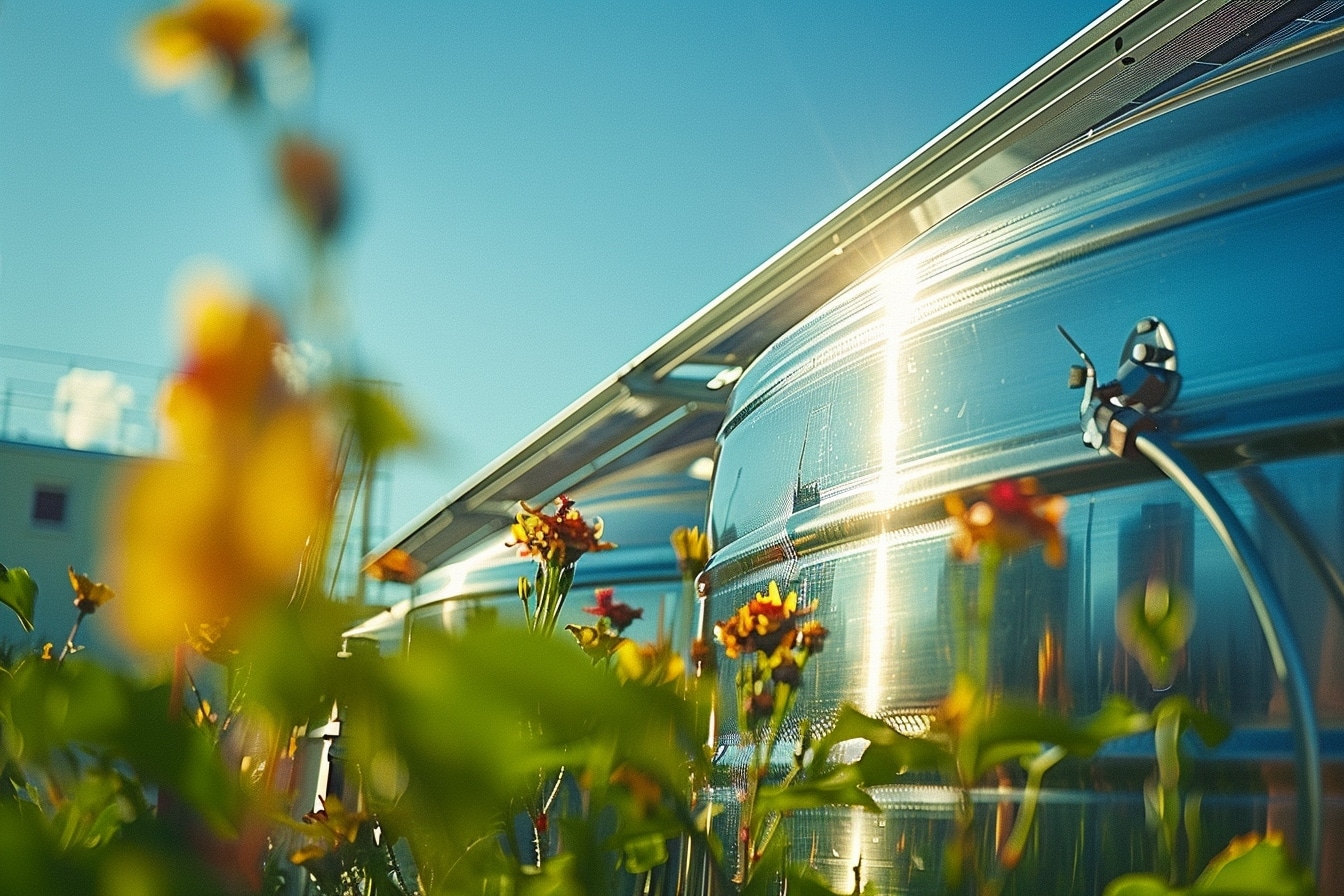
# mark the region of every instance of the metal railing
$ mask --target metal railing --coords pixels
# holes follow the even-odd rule
[[[0,344],[0,440],[130,455],[154,454],[160,447],[160,433],[154,410],[166,371],[149,365]]]

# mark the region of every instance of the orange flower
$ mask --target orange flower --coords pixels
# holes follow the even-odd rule
[[[212,66],[221,68],[233,81],[240,77],[249,54],[261,40],[278,32],[284,25],[286,14],[282,7],[267,0],[187,0],[179,6],[164,10],[148,18],[136,34],[136,54],[142,73],[151,85],[165,89],[181,86]]]
[[[765,593],[758,593],[733,616],[716,624],[714,631],[716,640],[723,645],[727,656],[734,659],[744,654],[759,651],[768,655],[773,653],[787,637],[791,647],[796,625],[793,621],[796,617],[811,613],[816,607],[815,603],[799,609],[797,593],[791,591],[782,597],[777,583],[771,580]]]
[[[815,620],[809,620],[797,629],[797,643],[810,654],[816,654],[822,651],[825,639],[830,632],[821,623]]]
[[[595,518],[592,524],[587,523],[568,496],[561,495],[556,499],[557,511],[553,514],[547,514],[520,501],[522,509],[511,528],[512,541],[507,544],[520,547],[520,556],[538,558],[556,566],[572,565],[585,553],[614,549],[616,545],[600,541],[603,525],[600,518]]]
[[[404,550],[397,548],[393,548],[366,567],[364,571],[373,578],[380,581],[388,581],[412,585],[426,570],[426,565]]]
[[[329,237],[337,230],[342,220],[344,208],[344,193],[339,161],[335,154],[313,139],[302,135],[290,134],[283,138],[278,145],[276,157],[276,169],[282,191],[291,209],[310,235],[318,239]]]
[[[336,795],[320,797],[323,809],[304,815],[303,821],[314,826],[313,835],[317,840],[295,851],[290,858],[291,862],[300,865],[320,858],[348,843],[353,843],[358,835],[360,825],[369,818],[364,813],[348,811]]]
[[[944,501],[954,527],[951,549],[954,556],[963,561],[976,560],[982,546],[991,546],[1004,555],[1021,552],[1038,543],[1043,543],[1045,561],[1055,567],[1063,566],[1065,557],[1064,544],[1058,527],[1068,506],[1062,496],[1038,494],[1038,481],[1030,477],[997,482],[968,506],[960,495],[950,495]]]
[[[323,534],[334,491],[334,458],[325,410],[314,397],[295,394],[275,367],[274,353],[284,331],[278,319],[262,306],[210,282],[199,287],[184,370],[166,385],[162,410],[177,453],[173,459],[149,461],[131,471],[113,508],[114,556],[125,601],[122,620],[130,638],[144,649],[165,649],[198,633],[202,622],[218,627],[222,620],[248,620],[264,602],[291,595],[303,557]]]

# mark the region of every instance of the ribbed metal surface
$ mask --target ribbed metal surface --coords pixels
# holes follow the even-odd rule
[[[1273,60],[1102,133],[950,217],[775,343],[743,376],[729,404],[711,496],[711,618],[722,618],[774,578],[813,601],[833,636],[808,668],[798,712],[824,723],[843,701],[897,720],[930,711],[949,689],[950,564],[942,496],[1000,478],[1034,474],[1072,499],[1064,530],[1071,560],[1063,570],[1048,568],[1037,553],[1012,558],[1003,568],[993,644],[995,686],[1057,710],[1086,714],[1115,692],[1151,708],[1161,696],[1115,635],[1119,604],[1155,574],[1194,595],[1199,616],[1173,688],[1238,727],[1225,749],[1204,755],[1193,774],[1207,793],[1201,862],[1239,832],[1295,828],[1290,725],[1270,655],[1236,565],[1182,492],[1151,467],[1096,455],[1080,443],[1076,394],[1064,389],[1071,352],[1054,331],[1059,322],[1111,372],[1110,356],[1142,315],[1159,315],[1177,336],[1185,385],[1168,418],[1168,433],[1207,470],[1256,541],[1288,606],[1321,717],[1328,784],[1344,770],[1344,621],[1322,568],[1344,568],[1344,293],[1339,275],[1344,218],[1344,54],[1335,35]],[[1016,892],[1098,892],[1121,871],[1151,866],[1154,848],[1141,793],[1152,762],[1152,737],[1121,741],[1092,762],[1059,769],[1044,803],[1035,853],[1016,876]],[[952,834],[953,794],[927,780],[877,795],[887,811],[877,819],[843,811],[803,813],[794,830],[838,886],[851,884],[857,859],[883,892],[940,893],[941,847]],[[1324,892],[1344,891],[1344,801],[1338,788],[1327,790]],[[1309,546],[1228,468],[1253,464],[1320,542]],[[743,762],[728,718],[717,798],[731,814]],[[1009,789],[977,794],[987,804],[1021,798],[1010,770]],[[1186,55],[1203,51],[1205,38],[1193,34]]]

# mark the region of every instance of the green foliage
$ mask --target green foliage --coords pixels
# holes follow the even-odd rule
[[[1213,859],[1190,887],[1173,886],[1156,874],[1125,874],[1107,886],[1103,896],[1309,896],[1316,892],[1310,873],[1297,864],[1278,841],[1253,836],[1243,841],[1235,842],[1221,854]]]
[[[32,631],[34,627],[33,618],[38,590],[38,586],[26,569],[17,567],[7,568],[0,564],[0,602],[14,611],[25,631]]]
[[[395,398],[388,385],[355,377],[339,380],[333,388],[333,398],[351,427],[360,452],[366,462],[374,461],[395,450],[414,446],[421,441],[421,434],[407,411]]]
[[[781,812],[832,805],[859,806],[874,812],[879,808],[863,788],[896,783],[908,770],[936,770],[946,757],[946,749],[933,741],[908,737],[896,731],[884,722],[867,716],[846,704],[841,709],[834,724],[824,737],[814,743],[804,778],[780,785],[763,786],[759,792],[757,806],[762,812]],[[866,739],[868,743],[857,763],[831,764],[829,758],[836,745],[855,739]]]
[[[42,818],[39,810],[27,802],[0,803],[0,892],[6,896],[50,896],[54,894],[113,894],[117,896],[169,896],[173,894],[197,894],[201,896],[224,896],[238,891],[224,884],[220,868],[213,866],[200,848],[169,826],[147,816],[121,827],[115,838],[94,848],[61,842],[60,831]]]
[[[1044,744],[1058,746],[1070,754],[1084,757],[1093,755],[1107,740],[1146,730],[1152,725],[1148,715],[1137,711],[1125,698],[1113,695],[1107,699],[1099,711],[1081,720],[1047,712],[1033,704],[1006,702],[990,710],[978,729],[978,749],[974,765],[977,777],[1002,762],[1023,760],[1038,754]]]
[[[1176,672],[1176,659],[1188,640],[1195,622],[1194,602],[1184,589],[1163,579],[1153,578],[1121,595],[1117,602],[1116,617],[1117,636],[1130,654],[1137,660],[1155,689],[1165,689],[1173,683]]]
[[[5,793],[0,802],[0,894],[92,893],[223,893],[230,872],[210,864],[214,856],[202,843],[235,841],[241,820],[242,792],[224,768],[212,738],[186,721],[170,719],[167,685],[150,684],[78,659],[64,664],[29,657],[0,676],[0,732],[3,743]],[[160,815],[156,817],[146,797],[147,789],[159,791]],[[184,827],[201,833],[203,840],[185,836]]]
[[[29,769],[57,784],[67,778],[78,793],[81,786],[95,788],[83,795],[86,799],[102,785],[81,781],[82,758],[102,763],[102,775],[113,775],[103,784],[121,788],[123,794],[130,780],[170,789],[219,831],[233,831],[241,798],[236,786],[224,769],[210,736],[187,721],[170,719],[167,685],[146,685],[92,663],[76,661],[64,664],[29,659],[8,676],[0,676],[0,721],[4,726],[5,758],[16,768]],[[110,762],[123,763],[132,771],[129,777],[110,771]]]
[[[601,860],[597,867],[613,873],[622,859],[638,868],[652,860],[651,839],[667,838],[689,828],[690,767],[687,757],[699,754],[693,742],[693,709],[672,688],[621,683],[611,672],[593,666],[572,643],[520,630],[479,626],[457,635],[420,639],[408,656],[389,659],[351,657],[329,667],[335,695],[349,718],[343,738],[364,769],[368,801],[378,816],[410,839],[422,874],[438,883],[521,873],[500,849],[498,833],[510,831],[513,819],[539,785],[560,775],[586,783],[591,828],[566,818],[566,849],[584,842]],[[626,786],[618,768],[638,774],[642,787]]]

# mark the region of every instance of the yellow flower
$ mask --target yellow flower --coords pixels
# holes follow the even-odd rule
[[[279,31],[285,22],[286,14],[282,7],[266,0],[187,0],[179,6],[164,10],[148,18],[139,28],[135,41],[136,56],[143,74],[151,85],[164,89],[178,87],[193,79],[212,66],[219,67],[232,79],[239,77],[248,56],[260,40]]]
[[[177,457],[147,462],[132,470],[113,505],[114,556],[124,597],[123,622],[129,636],[142,649],[166,649],[200,632],[200,625],[250,619],[263,603],[291,595],[303,557],[323,534],[334,494],[334,458],[325,408],[313,397],[294,394],[275,366],[274,353],[284,331],[274,314],[242,296],[223,294],[215,282],[205,285],[190,335],[187,360],[181,372],[166,385],[163,409]]]
[[[654,686],[680,681],[685,671],[684,662],[678,654],[672,651],[668,642],[640,644],[625,638],[617,647],[615,652],[618,676],[622,681]]]
[[[950,731],[958,734],[970,726],[974,718],[973,712],[980,700],[980,691],[969,676],[959,673],[955,678],[953,687],[940,703],[936,715],[938,721]]]
[[[305,815],[303,821],[314,826],[313,835],[316,840],[294,852],[289,859],[296,865],[322,857],[348,843],[354,843],[361,824],[369,818],[365,813],[348,811],[336,795],[321,797],[323,809]]]
[[[193,625],[186,625],[186,643],[202,657],[224,665],[238,650],[233,638],[229,637],[228,626],[229,618],[223,617],[212,621],[203,621]]]
[[[218,720],[217,713],[214,712],[208,700],[202,698],[199,703],[194,715],[194,722],[197,727],[205,727],[215,725]]]
[[[40,656],[40,660],[49,661],[54,659],[53,652],[53,648],[54,646],[52,642],[46,642],[43,646]]]
[[[829,630],[816,620],[809,620],[797,628],[797,641],[799,646],[810,654],[816,654],[822,651],[825,639],[829,634]]]
[[[76,572],[72,567],[68,567],[68,573],[70,581],[75,593],[74,604],[82,614],[92,614],[115,596],[115,592],[105,584],[94,582],[87,576]]]
[[[693,578],[705,569],[708,562],[708,534],[699,532],[698,527],[678,527],[671,533],[671,543],[676,554],[679,569],[684,577]]]
[[[1059,526],[1067,508],[1065,499],[1056,495],[1041,495],[1036,479],[1027,477],[1017,480],[1006,480],[995,483],[968,505],[959,494],[945,498],[945,505],[954,526],[951,548],[954,556],[963,561],[975,560],[982,546],[992,546],[1004,555],[1021,552],[1038,543],[1043,543],[1045,561],[1056,568],[1063,565],[1065,557]]]
[[[597,626],[569,624],[565,627],[575,638],[582,650],[596,663],[612,655],[626,640],[613,632],[605,625],[605,620],[600,620]]]

